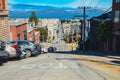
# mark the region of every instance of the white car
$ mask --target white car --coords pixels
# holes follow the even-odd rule
[[[5,50],[8,54],[8,58],[22,58],[27,54],[23,53],[23,51],[16,45],[12,45],[12,46],[8,44],[8,46],[7,44]]]
[[[41,52],[44,53],[48,53],[48,49],[46,48],[41,48]]]

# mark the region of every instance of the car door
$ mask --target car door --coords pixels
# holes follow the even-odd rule
[[[24,43],[24,47],[27,49],[30,49],[31,46],[29,42],[25,41]]]
[[[18,41],[17,44],[20,48],[25,48],[24,42],[20,41]]]

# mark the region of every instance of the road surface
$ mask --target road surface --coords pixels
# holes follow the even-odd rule
[[[16,61],[17,60],[10,61],[6,63],[2,66],[0,66],[0,80],[105,80],[105,78],[93,70],[81,64],[79,60],[75,58],[71,57],[71,54],[53,53],[49,53],[47,54],[43,54],[36,57],[27,58],[27,59],[18,60]]]

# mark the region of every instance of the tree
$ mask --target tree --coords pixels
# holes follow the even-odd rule
[[[112,37],[112,33],[113,23],[112,21],[107,21],[103,23],[100,23],[99,27],[96,29],[96,36],[98,41],[102,41],[102,42],[107,40],[111,38]]]
[[[52,39],[53,41],[55,38],[55,36],[53,36]]]
[[[41,34],[40,39],[42,41],[46,41],[47,39],[48,34],[48,30],[43,28],[39,28],[34,30],[39,31],[40,31],[40,36]]]
[[[64,36],[64,41],[68,42],[69,44],[70,40],[70,37],[67,35]]]
[[[57,30],[56,33],[59,33],[59,30]]]
[[[107,21],[103,23],[100,23],[99,27],[96,29],[96,34],[97,40],[101,51],[102,49],[103,51],[103,46],[105,46],[107,42],[108,43],[111,42],[112,36],[113,22],[111,21]],[[107,45],[107,46],[108,46],[109,45]]]
[[[78,41],[76,42],[80,41],[81,37],[80,36],[76,36],[75,39],[75,41]]]
[[[33,11],[30,17],[29,18],[28,22],[35,22],[35,27],[37,25],[38,21],[38,19],[34,11]]]

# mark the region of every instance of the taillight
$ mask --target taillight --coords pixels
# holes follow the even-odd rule
[[[15,48],[13,49],[18,49],[20,47],[16,45],[12,45],[11,47]]]

